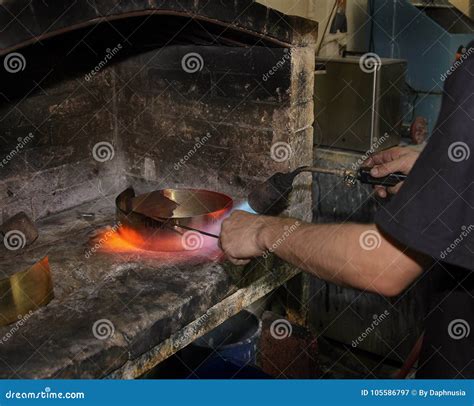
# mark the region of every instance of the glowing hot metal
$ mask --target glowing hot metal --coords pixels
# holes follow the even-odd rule
[[[190,232],[197,232],[202,235],[214,238],[219,237],[212,232],[219,229],[221,220],[229,213],[233,205],[232,199],[226,195],[211,191],[196,189],[165,189],[137,196],[131,187],[120,194],[116,200],[116,212],[117,220],[123,225],[118,232],[127,240],[129,235],[134,235],[132,243],[140,248],[153,251],[180,251],[187,250],[186,244],[183,245],[183,237]]]

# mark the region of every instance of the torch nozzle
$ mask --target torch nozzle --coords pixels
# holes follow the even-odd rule
[[[288,207],[290,194],[293,189],[293,182],[295,178],[301,172],[300,168],[292,172],[286,173],[278,172],[252,190],[248,197],[249,204],[252,209],[259,214],[273,215],[277,215],[284,211]]]
[[[249,204],[252,209],[259,214],[272,215],[279,215],[288,207],[290,194],[293,189],[293,182],[297,175],[303,172],[315,172],[333,174],[341,176],[347,175],[347,171],[340,169],[326,169],[307,166],[302,166],[291,172],[285,173],[278,172],[252,190],[248,197]]]

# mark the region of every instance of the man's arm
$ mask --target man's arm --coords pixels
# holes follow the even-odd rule
[[[337,224],[321,225],[301,223],[296,220],[252,215],[244,212],[236,212],[222,224],[221,243],[223,249],[232,261],[240,264],[243,260],[261,255],[267,252],[273,252],[281,258],[320,278],[339,284],[373,292],[386,296],[396,296],[405,290],[421,273],[427,260],[422,256],[406,249],[384,235],[373,225],[351,224]]]
[[[380,231],[375,225],[349,224],[318,225],[302,223],[297,220],[250,215],[244,212],[234,212],[230,218],[224,221],[221,233],[220,244],[229,259],[235,264],[242,265],[248,263],[249,259],[272,251],[280,257],[308,272],[328,281],[378,293],[387,296],[396,296],[404,290],[419,276],[430,260],[422,255],[408,249]],[[364,163],[373,168],[372,176],[381,177],[393,172],[399,171],[408,174],[413,166],[419,154],[407,148],[397,147],[378,153]],[[376,188],[376,193],[383,198],[389,193],[394,194],[399,191],[398,187],[387,189],[380,187]]]

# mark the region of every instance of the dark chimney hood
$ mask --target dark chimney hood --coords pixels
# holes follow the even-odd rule
[[[317,23],[299,17],[285,15],[255,2],[251,0],[185,0],[181,1],[161,0],[146,0],[124,1],[115,0],[87,1],[72,0],[58,1],[36,0],[6,0],[0,3],[0,54],[5,54],[23,46],[69,31],[106,21],[118,20],[130,17],[153,15],[182,18],[200,22],[204,25],[211,27],[210,33],[217,36],[227,35],[232,36],[232,32],[240,32],[243,36],[248,35],[259,38],[274,45],[297,44],[302,45],[312,40]]]

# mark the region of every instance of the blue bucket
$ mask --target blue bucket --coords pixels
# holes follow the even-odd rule
[[[193,342],[193,346],[212,352],[206,361],[212,363],[215,359],[222,360],[228,360],[238,366],[252,365],[256,364],[257,347],[262,328],[261,320],[256,316],[248,311],[244,310],[226,321],[209,333]]]

